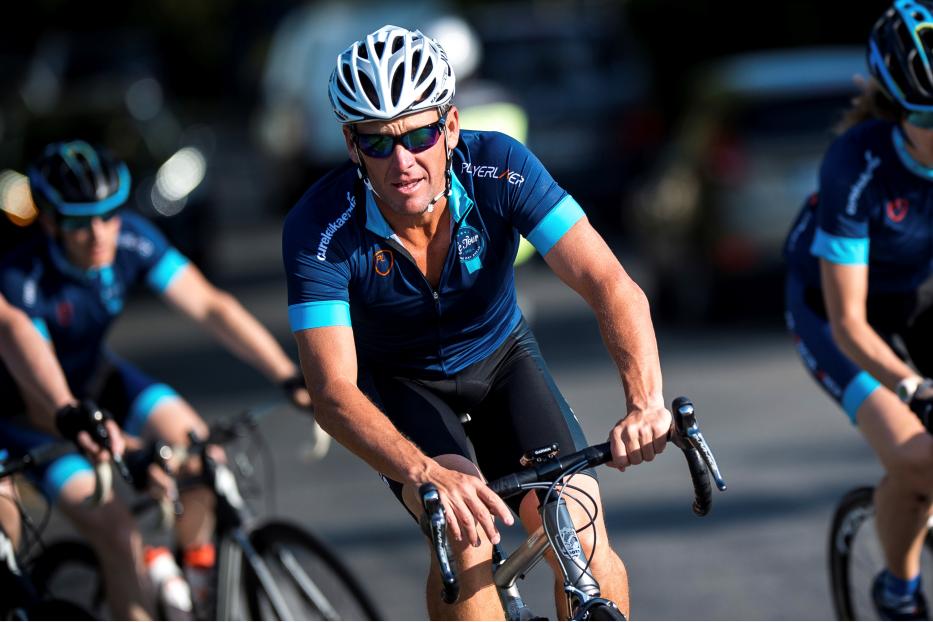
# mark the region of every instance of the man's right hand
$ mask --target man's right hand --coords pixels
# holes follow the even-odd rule
[[[479,476],[443,467],[431,470],[429,480],[438,490],[441,502],[444,507],[448,528],[455,541],[466,540],[474,546],[480,546],[481,542],[479,528],[485,533],[489,541],[495,544],[499,542],[500,537],[493,520],[497,517],[507,525],[512,525],[514,521],[511,511],[504,501],[490,489]]]
[[[121,430],[108,414],[100,409],[91,400],[85,400],[76,404],[69,404],[58,410],[55,415],[55,425],[61,435],[76,444],[82,451],[96,462],[101,463],[110,461],[111,454],[122,457],[125,445]]]

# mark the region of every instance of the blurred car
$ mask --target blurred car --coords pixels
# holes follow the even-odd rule
[[[867,74],[863,48],[838,47],[757,52],[721,59],[698,73],[678,131],[659,156],[657,169],[628,198],[622,209],[633,221],[642,261],[647,262],[647,282],[641,283],[660,312],[683,319],[754,313],[779,309],[782,242],[793,219],[807,195],[816,190],[820,160],[833,136],[832,130],[858,90],[853,76]]]
[[[622,2],[600,1],[581,3],[533,3],[512,1],[472,5],[468,16],[478,32],[484,51],[479,76],[508,87],[528,116],[528,145],[557,181],[579,200],[590,217],[605,234],[620,223],[610,206],[618,203],[629,180],[636,178],[646,150],[653,148],[661,138],[661,119],[646,105],[651,78],[647,57],[630,31]]]

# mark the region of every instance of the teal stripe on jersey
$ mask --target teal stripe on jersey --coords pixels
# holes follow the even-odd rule
[[[543,257],[563,235],[580,219],[585,216],[584,212],[577,202],[568,194],[552,208],[529,234],[527,239]]]
[[[306,329],[333,326],[351,326],[350,309],[349,303],[344,301],[317,301],[290,305],[288,311],[290,327],[294,333]]]
[[[812,255],[823,258],[835,264],[852,265],[867,265],[869,257],[869,238],[850,238],[831,235],[817,227],[810,251]]]
[[[169,248],[158,262],[149,272],[147,277],[147,281],[150,287],[158,293],[164,292],[169,286],[174,279],[189,262],[187,258],[174,248]]]

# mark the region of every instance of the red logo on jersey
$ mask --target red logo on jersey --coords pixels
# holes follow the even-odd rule
[[[391,250],[378,250],[374,256],[374,268],[377,274],[381,276],[387,276],[393,267],[394,257]]]
[[[56,315],[59,326],[66,327],[70,325],[74,315],[74,310],[70,301],[65,300],[58,303],[56,310]]]
[[[908,201],[902,198],[898,198],[886,203],[886,215],[892,222],[899,223],[904,220],[907,214],[909,205]]]

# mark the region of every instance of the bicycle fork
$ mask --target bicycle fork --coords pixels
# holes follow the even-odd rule
[[[540,560],[551,543],[564,577],[564,589],[567,594],[570,611],[574,611],[583,603],[600,597],[599,585],[587,568],[587,559],[581,545],[565,502],[561,497],[549,501],[544,505],[542,513],[543,523],[510,557],[504,560],[501,548],[497,545],[494,550],[493,563],[493,576],[502,606],[509,620],[528,620],[536,619],[521,597],[516,582]]]

